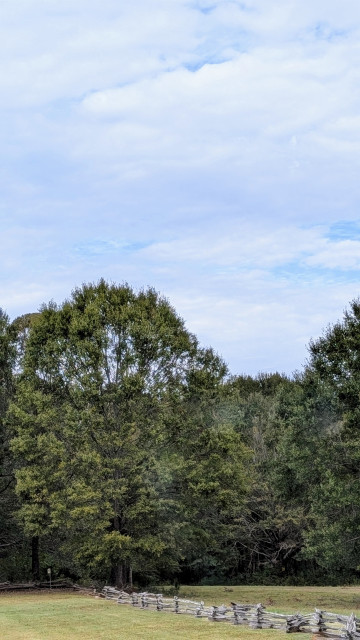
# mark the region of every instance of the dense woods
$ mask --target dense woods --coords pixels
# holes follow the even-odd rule
[[[231,376],[221,358],[210,349],[203,349],[167,301],[151,289],[136,294],[128,285],[114,286],[102,281],[76,289],[64,305],[45,304],[38,313],[23,316],[11,322],[5,312],[0,312],[0,580],[45,579],[48,566],[54,575],[81,581],[111,582],[119,587],[164,582],[242,582],[303,584],[357,581],[360,568],[360,303],[354,300],[343,319],[309,344],[309,361],[303,371],[288,377],[281,373]]]

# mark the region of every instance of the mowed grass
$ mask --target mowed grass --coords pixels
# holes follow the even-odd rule
[[[349,614],[353,612],[360,616],[360,587],[355,586],[349,587],[282,587],[260,586],[235,586],[231,587],[217,586],[181,586],[179,596],[204,601],[207,605],[226,604],[232,601],[244,604],[249,603],[253,604],[262,603],[268,610],[283,613],[307,613],[317,608],[332,612]]]
[[[28,593],[0,594],[0,640],[190,640],[269,640],[285,640],[285,632],[270,630],[252,630],[246,627],[210,622],[205,619],[196,619],[190,616],[144,611],[127,606],[120,606],[111,601],[70,593]],[[309,612],[316,607],[341,613],[360,613],[360,587],[249,587],[245,586],[223,587],[182,587],[179,596],[203,601],[207,604],[228,604],[232,601],[243,603],[263,603],[268,609],[284,613]],[[310,634],[301,634],[302,640],[310,640]]]
[[[138,610],[126,605],[120,606],[111,601],[73,594],[45,593],[34,594],[22,593],[21,594],[0,596],[0,640],[217,640],[280,640],[286,638],[283,632],[271,630],[253,630],[243,627],[211,622],[205,619],[195,619],[189,616]],[[310,640],[309,634],[302,634],[302,639]]]

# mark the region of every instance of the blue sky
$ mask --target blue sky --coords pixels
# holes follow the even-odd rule
[[[360,123],[360,8],[358,0],[255,0],[251,1],[119,0],[3,0],[0,5],[0,179],[2,196],[0,206],[2,294],[0,304],[11,317],[33,310],[51,299],[61,302],[76,285],[103,277],[114,282],[127,282],[137,288],[153,286],[166,295],[204,345],[212,345],[224,358],[234,374],[277,370],[289,373],[302,367],[307,357],[306,344],[329,324],[340,318],[347,303],[359,295],[360,249],[359,179]]]

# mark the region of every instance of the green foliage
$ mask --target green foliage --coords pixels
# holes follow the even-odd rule
[[[152,289],[136,293],[128,286],[114,286],[102,281],[78,288],[63,305],[45,304],[39,313],[22,316],[10,324],[6,314],[0,313],[0,506],[3,516],[0,526],[1,579],[30,574],[25,558],[32,548],[34,576],[40,539],[40,564],[53,566],[54,573],[126,585],[133,577],[140,584],[165,580],[224,582],[300,583],[357,579],[360,569],[360,483],[360,302],[353,302],[343,321],[329,327],[322,338],[310,344],[310,361],[303,373],[290,378],[278,373],[228,377],[225,364],[211,349],[202,349],[168,302]]]
[[[10,575],[18,575],[16,567],[22,563],[19,559],[20,549],[23,542],[23,537],[13,517],[13,513],[17,506],[16,497],[14,493],[14,485],[13,460],[9,448],[9,432],[6,420],[6,412],[13,395],[14,385],[13,373],[16,356],[16,346],[12,334],[8,316],[0,308],[0,510],[1,514],[0,523],[0,557],[1,563],[0,580],[5,579]]]
[[[190,395],[205,404],[207,398],[213,396],[225,373],[224,364],[209,350],[202,350],[167,301],[151,290],[135,294],[128,286],[114,287],[102,281],[97,285],[89,285],[74,291],[72,298],[59,308],[52,304],[42,308],[27,337],[16,398],[9,411],[9,421],[13,430],[12,450],[18,461],[17,478],[17,493],[21,501],[18,517],[28,536],[40,536],[54,531],[61,538],[79,570],[86,568],[95,574],[100,568],[112,570],[118,583],[126,581],[124,574],[131,566],[138,575],[157,558],[161,566],[165,558],[175,567],[182,554],[180,515],[187,511],[186,502],[197,505],[197,514],[205,512],[212,501],[212,511],[220,508],[220,519],[232,496],[230,485],[235,480],[236,491],[244,492],[244,481],[236,484],[241,462],[236,436],[229,428],[212,430],[205,424],[198,426],[190,448],[183,447],[180,461],[182,490],[186,486],[186,500],[178,488],[174,490],[172,453],[175,441],[184,443],[184,434],[189,437],[193,423],[185,411]],[[185,517],[194,526],[195,513]],[[207,456],[197,471],[199,456]]]
[[[320,565],[333,571],[346,570],[358,571],[360,564],[360,539],[358,534],[360,523],[360,495],[359,480],[360,458],[359,414],[360,382],[360,306],[358,301],[354,301],[346,312],[343,320],[328,328],[324,335],[310,345],[310,359],[307,376],[316,388],[317,395],[327,398],[327,424],[325,436],[320,439],[316,460],[318,479],[309,493],[311,506],[310,511],[313,526],[307,535],[306,557],[315,558]]]

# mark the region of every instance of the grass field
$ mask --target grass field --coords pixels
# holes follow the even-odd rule
[[[0,596],[0,635],[2,640],[183,640],[264,640],[270,637],[274,640],[285,640],[283,633],[275,632],[253,631],[246,628],[211,623],[205,619],[195,619],[189,616],[179,616],[169,613],[160,613],[153,611],[143,611],[127,606],[120,606],[110,601],[77,595],[55,594],[19,594],[15,596]],[[304,635],[304,639],[310,637]]]
[[[178,640],[237,640],[285,640],[284,632],[268,630],[251,630],[245,627],[217,624],[187,616],[177,616],[173,614],[138,610],[128,606],[120,606],[110,601],[69,593],[18,593],[0,596],[0,636],[2,640]],[[231,587],[232,592],[223,587],[181,587],[180,597],[190,596],[196,599],[202,599],[208,604],[226,604],[233,600],[240,602],[262,602],[270,609],[282,612],[311,611],[316,606],[333,611],[347,613],[360,610],[360,587],[302,587]],[[301,634],[302,640],[310,640],[310,634]]]
[[[355,613],[360,614],[360,587],[291,587],[245,586],[223,587],[219,586],[201,587],[194,586],[188,587],[183,586],[180,590],[180,597],[188,597],[197,600],[202,600],[209,605],[227,603],[231,601],[242,603],[262,603],[267,609],[281,613],[294,613],[298,611],[306,613],[317,608],[338,613]]]

